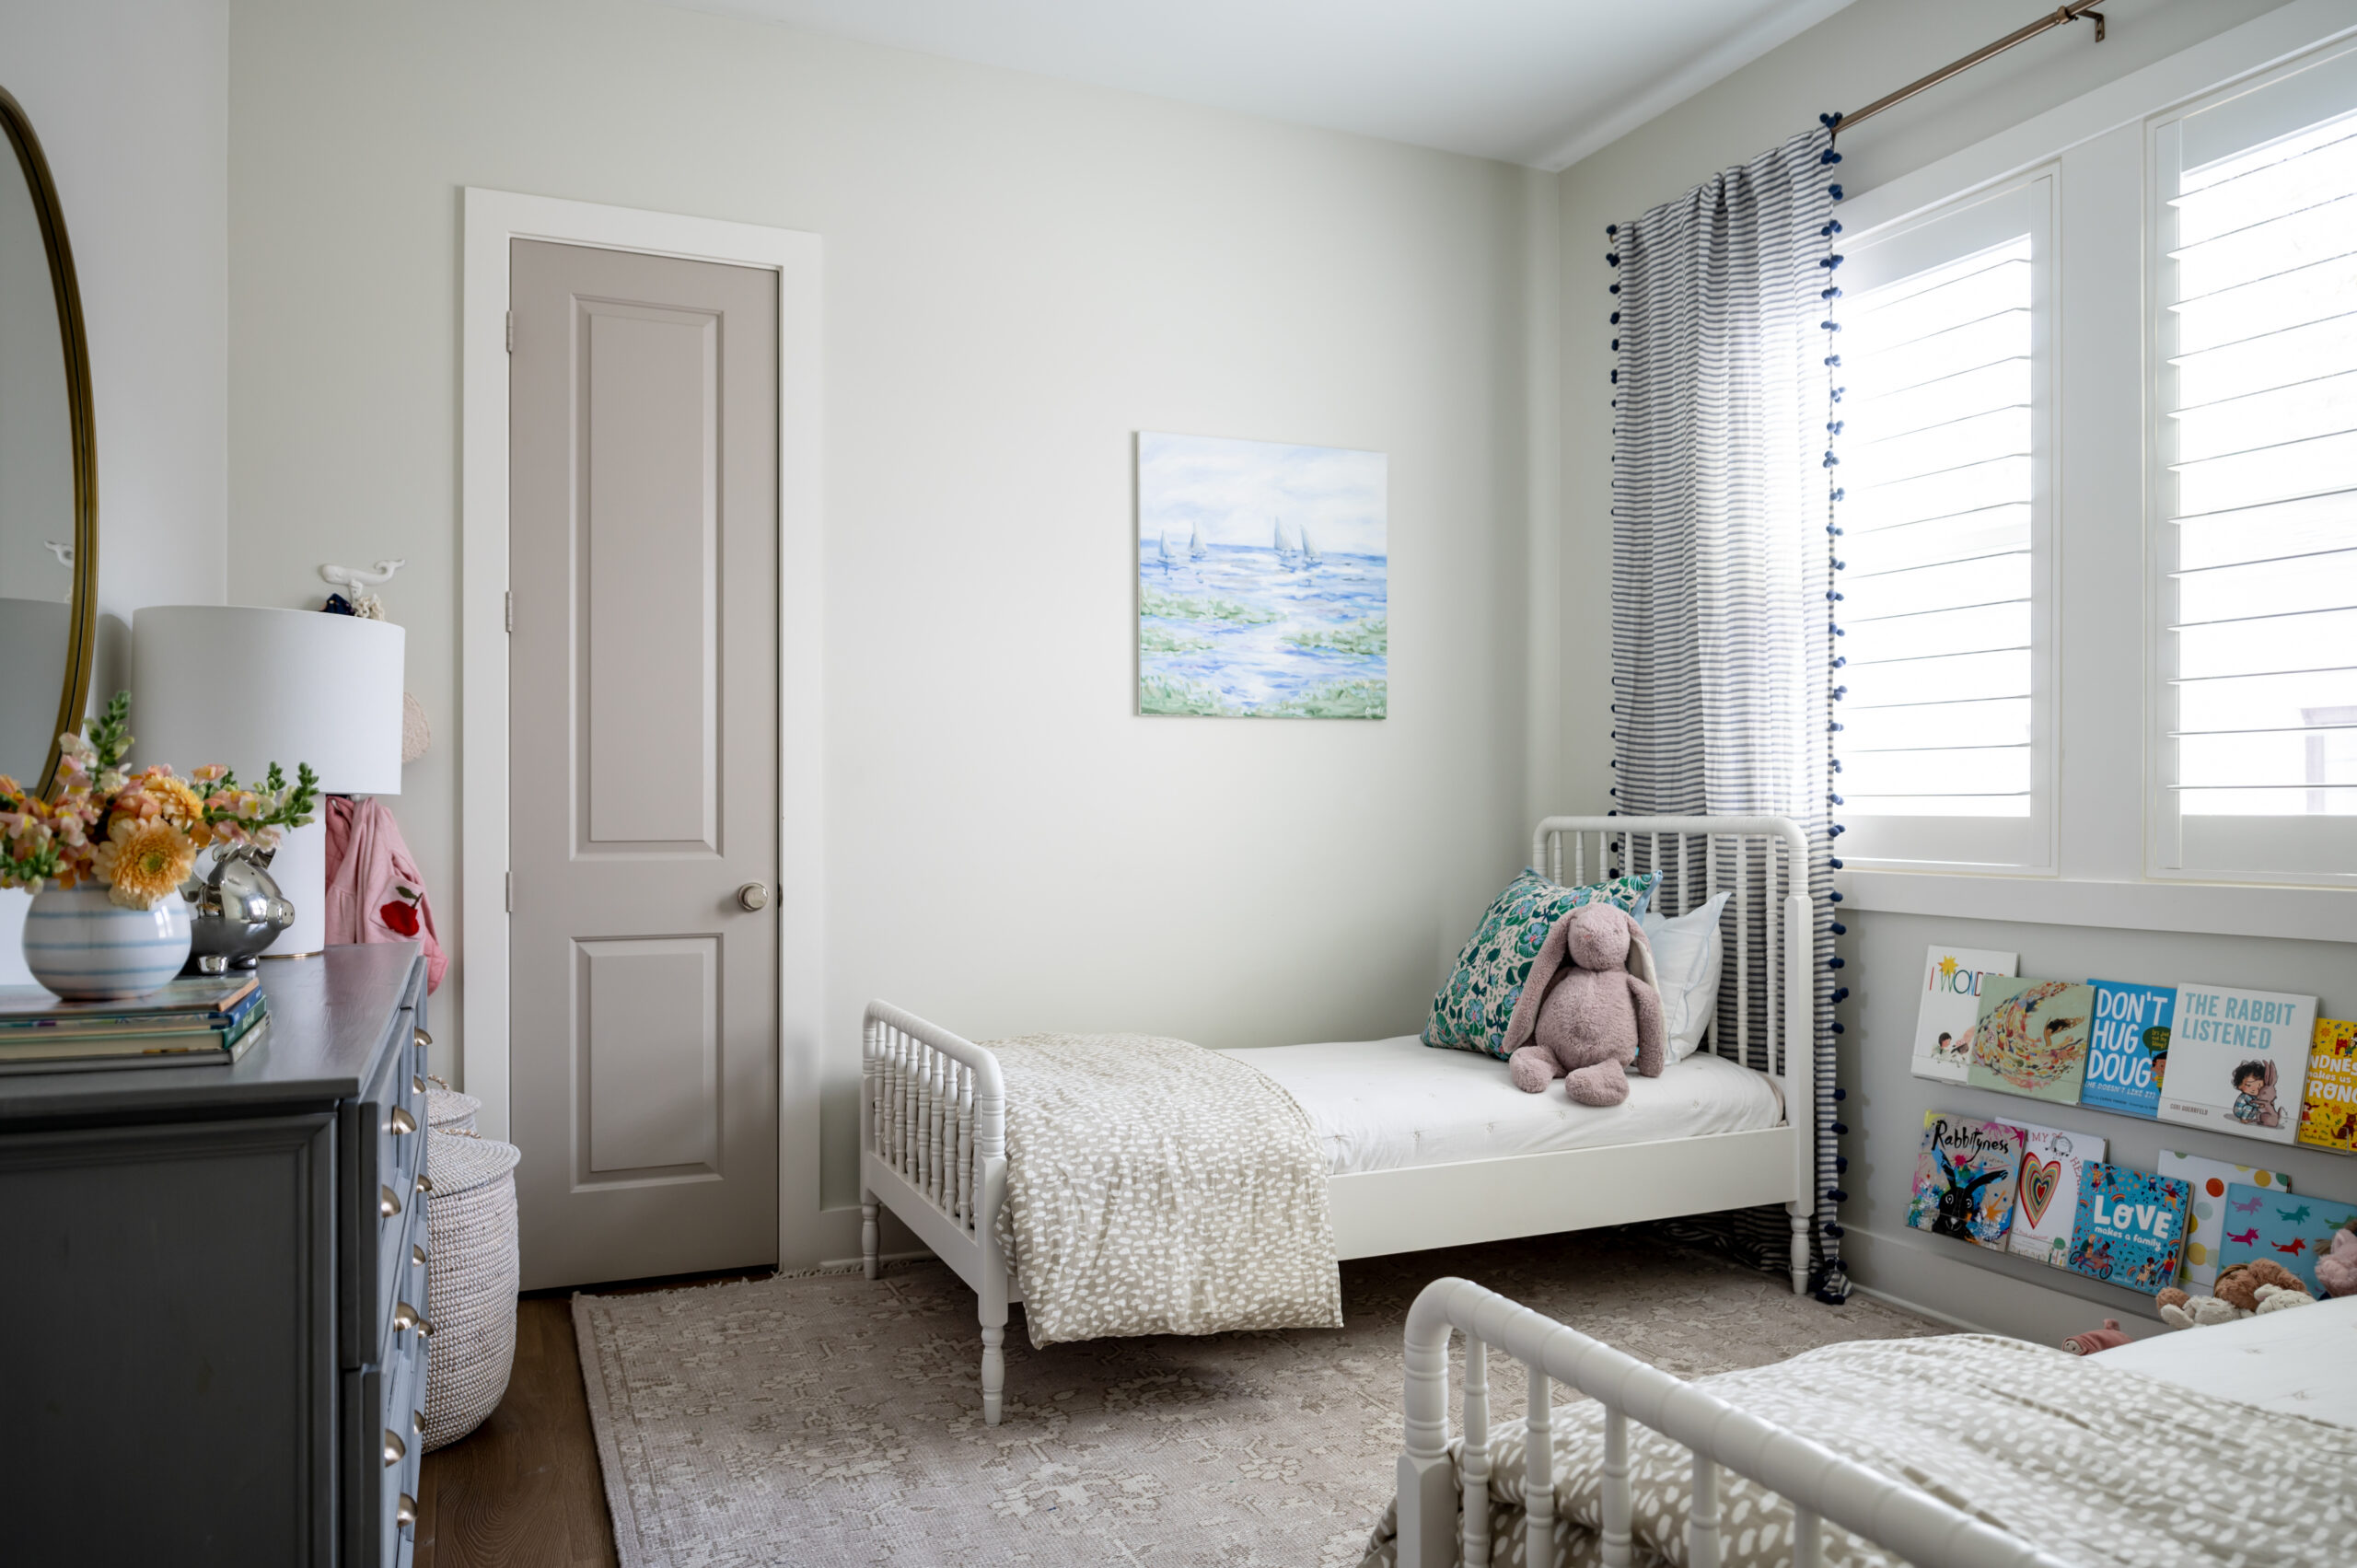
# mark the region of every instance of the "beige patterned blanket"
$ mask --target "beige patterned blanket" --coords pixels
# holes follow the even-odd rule
[[[1108,1337],[1341,1325],[1340,1288],[1323,1154],[1304,1114],[1282,1086],[1239,1059],[1170,1039],[1043,1034],[990,1042],[1006,1083],[1007,1192],[995,1232],[1018,1279],[1033,1345]]]
[[[2349,1564],[2357,1537],[2357,1431],[2214,1398],[2060,1351],[1996,1337],[1968,1335],[1838,1344],[1777,1365],[1700,1380],[1727,1402],[1811,1437],[1850,1458],[1909,1481],[2073,1563],[2135,1568]],[[1554,1563],[1597,1562],[1601,1407],[1585,1400],[1558,1411]],[[1631,1423],[1635,1552],[1641,1563],[1685,1563],[1684,1506],[1692,1468],[1688,1450]],[[1723,1480],[1721,1510],[1725,1568],[1771,1568],[1791,1561],[1791,1511],[1781,1498],[1731,1473]],[[1514,1423],[1493,1445],[1492,1560],[1501,1568],[1525,1568],[1522,1426]],[[1824,1539],[1828,1568],[1887,1568],[1896,1557],[1831,1527]],[[1372,1539],[1364,1568],[1396,1562],[1395,1519],[1387,1511]],[[1505,1364],[1492,1357],[1493,1388]]]

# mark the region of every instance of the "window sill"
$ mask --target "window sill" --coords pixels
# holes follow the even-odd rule
[[[1836,874],[1845,910],[2093,927],[2357,943],[2357,889],[2145,881],[2110,881],[1886,870],[1856,869]]]

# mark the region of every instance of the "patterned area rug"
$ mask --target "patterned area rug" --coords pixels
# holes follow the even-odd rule
[[[1008,1332],[1005,1423],[981,1424],[974,1297],[947,1269],[930,1261],[889,1267],[877,1283],[851,1274],[785,1277],[656,1294],[575,1298],[584,1373],[622,1568],[736,1568],[759,1564],[1012,1564],[1353,1568],[1389,1496],[1400,1438],[1400,1338],[1407,1305],[1433,1277],[1461,1273],[1685,1377],[1766,1364],[1836,1341],[1939,1333],[1937,1327],[1861,1298],[1837,1308],[1793,1295],[1785,1280],[1609,1231],[1343,1264],[1344,1329],[1102,1341],[1031,1350],[1018,1313]],[[1520,1416],[1521,1369],[1493,1362],[1493,1410]]]

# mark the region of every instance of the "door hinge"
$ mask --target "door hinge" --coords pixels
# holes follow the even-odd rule
[[[505,913],[513,914],[513,883],[512,871],[504,873],[504,902]]]
[[[505,352],[512,354],[514,351],[514,321],[513,313],[511,309],[505,313]]]
[[[506,633],[513,633],[513,604],[512,590],[504,592],[504,626]]]

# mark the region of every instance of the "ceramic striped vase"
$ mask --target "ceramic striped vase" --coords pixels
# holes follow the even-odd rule
[[[26,914],[22,945],[26,965],[39,983],[68,1001],[131,1000],[148,994],[179,974],[191,951],[192,923],[187,901],[175,892],[145,912],[113,904],[106,888],[87,881],[70,890],[50,886],[34,897]]]

